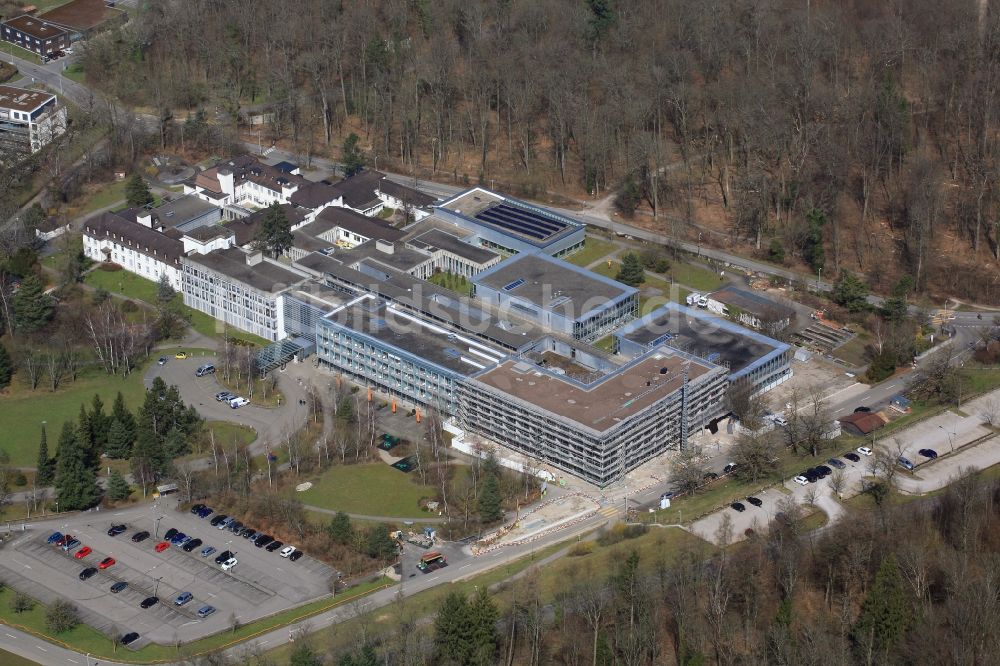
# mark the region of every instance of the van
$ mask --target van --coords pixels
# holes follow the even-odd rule
[[[698,292],[693,292],[686,297],[685,301],[687,306],[692,306],[697,305],[698,301],[701,296]]]
[[[202,377],[208,374],[211,374],[215,372],[215,367],[211,364],[207,364],[199,367],[196,371],[196,377]]]
[[[708,304],[708,298],[705,296],[701,296],[698,300],[697,304],[699,308],[707,308]]]

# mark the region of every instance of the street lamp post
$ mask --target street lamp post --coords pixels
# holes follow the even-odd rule
[[[822,267],[819,267],[818,270],[817,291],[821,291],[821,285]]]
[[[697,252],[697,256],[700,257],[700,246],[702,238],[702,232],[698,232],[698,241]]]
[[[163,516],[159,516],[155,519],[154,532],[154,539],[158,539],[158,530],[160,521],[162,520]]]

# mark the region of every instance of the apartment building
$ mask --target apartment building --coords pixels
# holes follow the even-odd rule
[[[21,156],[36,153],[47,145],[56,137],[64,133],[67,125],[67,110],[59,103],[56,95],[41,91],[21,88],[0,84],[0,159],[5,155]]]
[[[135,209],[121,213],[105,213],[86,222],[83,231],[83,249],[85,256],[95,261],[119,264],[126,270],[152,281],[158,281],[165,275],[173,288],[179,292],[182,287],[181,258],[185,252],[182,242],[128,218],[129,213],[135,214]]]
[[[3,21],[0,25],[0,38],[21,48],[45,57],[52,53],[69,47],[71,42],[69,31],[57,25],[28,14],[24,14]]]

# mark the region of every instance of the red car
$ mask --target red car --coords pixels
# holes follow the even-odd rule
[[[88,546],[84,546],[78,551],[73,555],[77,559],[81,559],[92,553],[92,549]]]
[[[116,563],[115,559],[111,557],[107,557],[99,563],[98,567],[103,570],[108,568]]]
[[[155,546],[155,552],[162,552],[170,547],[170,543],[166,541],[162,541]]]

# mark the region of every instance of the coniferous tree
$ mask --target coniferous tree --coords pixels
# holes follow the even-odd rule
[[[117,470],[113,470],[109,478],[108,485],[108,495],[111,500],[118,501],[127,500],[131,494],[132,490],[123,475]]]
[[[148,205],[154,201],[153,196],[147,184],[139,173],[134,173],[129,178],[125,187],[125,194],[128,205],[134,207],[140,207]]]
[[[628,253],[624,255],[621,267],[615,278],[618,281],[631,286],[637,286],[641,284],[645,281],[644,269],[638,256],[634,253]]]
[[[394,558],[398,551],[397,543],[389,536],[389,528],[385,525],[380,524],[372,527],[368,533],[368,540],[367,549],[370,557],[383,561],[387,561]]]
[[[136,423],[135,418],[125,405],[122,393],[119,391],[114,402],[111,415],[113,421],[117,421],[123,426],[127,440],[130,448],[136,437]]]
[[[9,354],[5,346],[0,343],[0,389],[6,388],[10,384],[13,373],[13,365]]]
[[[289,658],[289,666],[322,666],[323,662],[319,654],[313,649],[309,643],[300,641],[295,646]]]
[[[274,257],[278,257],[291,247],[293,238],[289,222],[285,213],[276,201],[266,209],[263,221],[254,242],[254,250],[267,252]]]
[[[55,480],[55,486],[61,510],[80,510],[89,508],[97,504],[101,497],[101,491],[96,481],[95,469],[88,463],[86,450],[78,441],[71,423],[65,421],[60,439]]]
[[[484,523],[492,523],[501,520],[504,516],[498,478],[496,474],[486,474],[478,501],[478,508],[481,518]]]
[[[111,422],[111,417],[104,413],[104,405],[99,394],[95,394],[93,398],[89,415],[89,422],[93,446],[98,456],[105,451]]]
[[[364,169],[364,159],[358,146],[360,139],[356,134],[352,132],[345,138],[342,149],[343,153],[343,162],[344,176],[348,178],[355,175]]]
[[[353,530],[349,515],[339,510],[331,520],[327,530],[330,537],[335,543],[345,545],[351,543],[353,536]]]
[[[438,612],[434,627],[434,642],[437,662],[447,663],[468,664],[473,651],[472,646],[472,636],[469,630],[469,604],[465,596],[461,592],[453,591],[447,595]]]
[[[31,333],[39,330],[50,320],[53,314],[53,303],[51,297],[44,293],[43,285],[37,276],[30,273],[22,282],[20,287],[14,297],[14,308],[16,328],[19,332]]]
[[[95,456],[94,435],[90,420],[90,416],[83,404],[81,404],[80,413],[78,417],[76,438],[79,445],[85,454],[85,458],[89,466],[96,468],[99,462],[99,456]]]
[[[898,567],[895,555],[890,554],[882,562],[876,575],[874,583],[864,602],[859,616],[852,633],[852,638],[867,663],[871,663],[871,656],[875,655],[875,661],[883,664],[887,659],[887,654],[899,641],[907,631],[912,620],[913,601]]]
[[[486,587],[481,586],[469,604],[469,612],[472,646],[472,659],[470,663],[486,665],[493,664],[498,645],[497,623],[499,614],[496,605],[490,597]]]
[[[108,457],[115,459],[126,459],[131,457],[134,438],[130,438],[127,429],[121,422],[116,419],[112,419],[112,423],[108,433],[108,440],[106,450]]]
[[[47,435],[45,426],[43,425],[40,439],[36,471],[36,486],[43,488],[53,485],[55,474],[55,460],[49,457],[47,442]]]
[[[172,286],[166,273],[162,273],[160,276],[157,287],[157,300],[163,303],[167,303],[171,301],[177,293]]]

